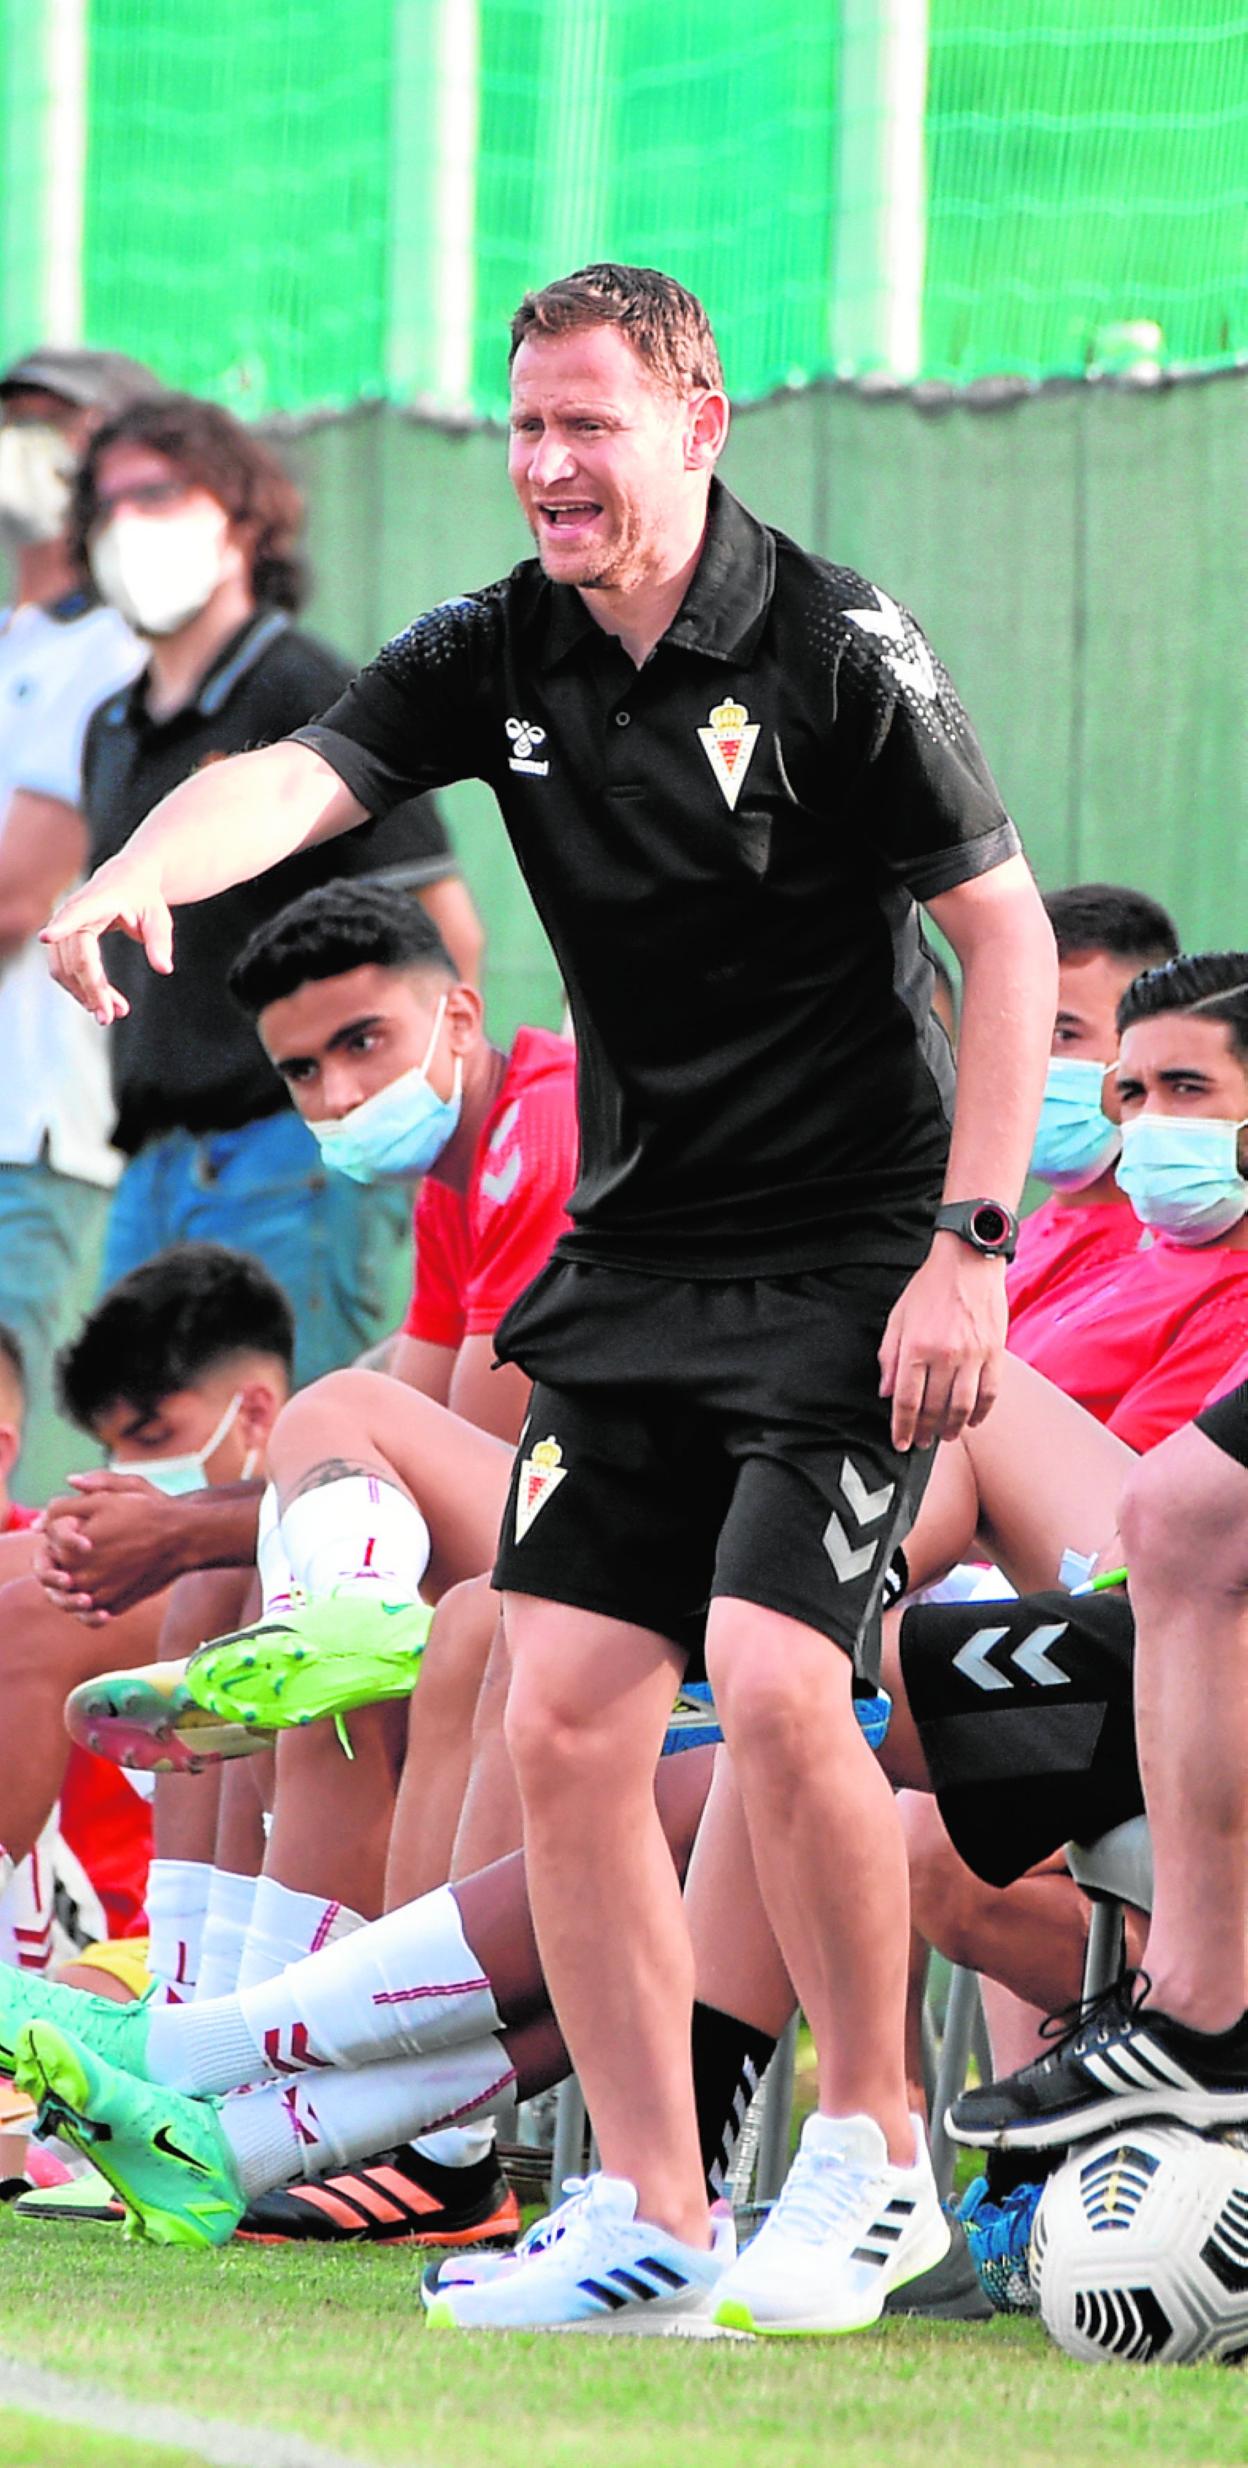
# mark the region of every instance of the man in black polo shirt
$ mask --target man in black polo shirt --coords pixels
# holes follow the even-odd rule
[[[513,324],[511,476],[540,553],[505,581],[416,620],[314,728],[183,789],[53,924],[55,971],[101,1019],[116,1011],[97,938],[123,914],[167,968],[173,903],[201,897],[418,789],[470,772],[491,782],[568,985],[580,1051],[582,1163],[570,1235],[501,1329],[499,1346],[537,1381],[499,1549],[513,1667],[508,1731],[522,1791],[535,1925],[554,2003],[589,2099],[605,2169],[560,2217],[561,2234],[513,2273],[437,2296],[430,2319],[467,2325],[660,2328],[684,2316],[767,2330],[854,2328],[876,2318],[888,2293],[941,2257],[947,2233],[904,2087],[905,1859],[890,1793],[854,1719],[853,1688],[869,1680],[888,1555],[913,1512],[931,1443],[989,1410],[1005,1324],[1003,1265],[1043,1082],[1057,979],[1049,925],[964,714],[911,617],[857,576],[818,561],[755,521],[711,477],[728,425],[719,359],[701,306],[666,276],[606,265],[529,296]],[[652,1774],[677,1677],[706,1653],[768,1913],[820,2048],[820,2106],[769,2227],[728,2276],[710,2247],[689,2073],[690,1957],[678,1892],[655,1817]],[[915,898],[927,904],[961,960],[966,988],[955,1126],[947,1039],[935,1029]]]
[[[102,1276],[106,1288],[165,1245],[188,1238],[215,1239],[256,1252],[285,1288],[296,1314],[298,1376],[304,1382],[351,1358],[393,1327],[404,1292],[411,1217],[402,1191],[367,1192],[323,1170],[314,1144],[226,988],[227,970],[251,934],[289,898],[338,874],[385,873],[436,901],[449,897],[472,917],[435,804],[422,798],[342,846],[294,855],[273,874],[190,909],[180,927],[177,976],[155,976],[134,944],[116,946],[117,981],[129,1005],[110,1038],[117,1142],[129,1161],[112,1205]],[[150,644],[147,669],[95,713],[85,741],[83,799],[95,863],[116,854],[153,804],[193,773],[237,751],[284,737],[345,688],[351,667],[291,622],[304,580],[293,550],[303,513],[297,489],[265,444],[215,405],[170,395],[121,414],[95,433],[77,489],[74,547],[101,590]]]

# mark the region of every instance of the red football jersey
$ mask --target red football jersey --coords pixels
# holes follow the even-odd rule
[[[556,1239],[570,1226],[565,1207],[577,1174],[576,1054],[570,1042],[549,1032],[522,1027],[517,1034],[498,1095],[481,1133],[466,1192],[457,1192],[427,1176],[414,1209],[415,1283],[404,1330],[411,1336],[456,1350],[467,1335],[492,1334],[507,1310],[546,1263]]]
[[[1191,1249],[1159,1235],[1151,1246],[1070,1279],[1051,1297],[1044,1297],[1010,1325],[1009,1346],[1137,1450],[1146,1450],[1194,1415],[1248,1346],[1248,1253],[1214,1244]]]
[[[1036,1302],[1051,1295],[1071,1277],[1102,1266],[1138,1248],[1144,1228],[1125,1202],[1089,1205],[1063,1204],[1051,1197],[1021,1221],[1016,1258],[1006,1271],[1006,1288],[1012,1322]]]

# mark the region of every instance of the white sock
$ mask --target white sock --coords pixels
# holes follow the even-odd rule
[[[256,1561],[261,1587],[263,1613],[286,1612],[292,1607],[294,1583],[290,1562],[280,1527],[280,1508],[276,1486],[270,1482],[262,1494],[258,1518]]]
[[[430,1557],[431,1539],[427,1525],[416,1503],[394,1485],[372,1476],[348,1476],[300,1496],[281,1514],[281,1533],[295,1583],[313,1600],[334,1592],[370,1594],[382,1602],[415,1602]]]
[[[419,2137],[415,2146],[423,2156],[444,2167],[457,2168],[478,2164],[492,2153],[496,2139],[496,2126],[492,2117],[485,2117],[465,2125],[456,2125]]]
[[[152,2079],[192,2093],[223,2092],[253,2081],[260,2070],[290,2074],[309,2067],[374,2065],[398,2055],[421,2054],[481,2038],[503,2027],[489,1983],[465,1937],[457,1903],[450,1887],[442,1887],[290,1966],[281,1974],[234,1996],[153,2013],[145,2054]]]
[[[341,1903],[291,1889],[263,1873],[256,1881],[256,1892],[236,1984],[240,1992],[274,1977],[292,1963],[314,1953],[365,1925],[362,1916]]]
[[[195,1995],[210,1884],[214,1871],[208,1862],[153,1858],[150,1864],[145,1901],[149,1932],[147,1969],[159,1985],[167,2002],[186,2002]]]
[[[7,1872],[0,1890],[0,1961],[24,1971],[45,1975],[51,1963],[54,1910],[54,1850],[59,1831],[59,1803],[47,1820],[32,1850],[17,1863],[6,1862]]]
[[[253,1906],[258,1879],[216,1868],[212,1869],[201,1946],[196,1998],[207,2001],[229,1995],[235,1989]]]
[[[514,2083],[514,2073],[496,2037],[488,2037],[447,2050],[341,2071],[302,2075],[291,2083],[262,2085],[222,2101],[218,2119],[231,2147],[243,2189],[249,2199],[301,2177],[311,2178],[360,2160],[502,2097]]]

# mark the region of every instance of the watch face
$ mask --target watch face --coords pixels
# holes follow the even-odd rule
[[[983,1203],[975,1208],[971,1221],[974,1238],[987,1247],[995,1249],[1008,1241],[1011,1229],[1009,1219],[1003,1209],[991,1203]]]

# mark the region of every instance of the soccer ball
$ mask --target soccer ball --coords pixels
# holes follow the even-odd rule
[[[1079,2147],[1045,2185],[1032,2230],[1031,2270],[1045,2326],[1060,2347],[1079,2360],[1177,2363],[1248,2360],[1248,2134],[1205,2135],[1172,2121],[1129,2123],[1116,2135]]]

